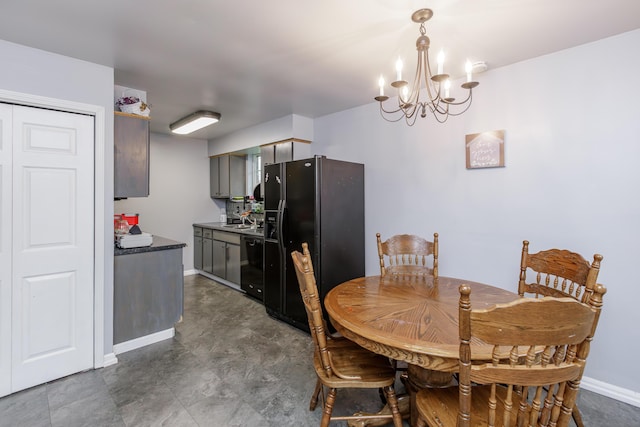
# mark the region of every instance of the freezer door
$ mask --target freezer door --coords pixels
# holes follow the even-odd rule
[[[264,180],[264,211],[270,210],[274,211],[279,209],[279,202],[283,196],[284,180],[282,173],[282,164],[271,164],[265,165]]]

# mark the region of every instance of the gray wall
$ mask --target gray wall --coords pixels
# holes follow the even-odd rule
[[[113,211],[113,128],[113,69],[99,65],[7,42],[0,40],[0,56],[2,63],[0,70],[0,87],[5,90],[101,106],[106,110],[104,142],[105,140],[104,172],[104,193],[105,197],[104,212],[105,218],[111,218]],[[113,317],[113,224],[106,220],[105,224],[99,224],[105,237],[104,290],[104,350],[106,354],[112,353]]]
[[[637,187],[640,180],[640,87],[634,83],[640,68],[640,30],[495,70],[477,76],[480,83],[471,109],[464,115],[439,125],[432,117],[419,120],[414,127],[382,120],[376,102],[314,120],[313,151],[330,157],[365,163],[366,193],[366,273],[377,274],[375,232],[385,236],[406,232],[430,236],[437,231],[440,235],[440,274],[479,281],[516,291],[522,241],[528,238],[531,252],[553,247],[571,249],[590,259],[595,252],[604,255],[599,281],[608,287],[598,331],[593,343],[583,385],[597,389],[601,380],[610,394],[617,387],[640,393],[640,369],[633,369],[639,340],[640,310],[635,306],[640,299],[635,262],[640,258],[640,199]],[[467,170],[465,166],[465,134],[499,129],[506,130],[505,168]]]

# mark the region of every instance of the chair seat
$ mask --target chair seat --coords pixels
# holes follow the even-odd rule
[[[429,426],[456,426],[459,406],[459,390],[457,386],[441,389],[423,389],[416,396],[416,406],[421,418],[426,419]],[[488,426],[488,412],[486,403],[489,399],[491,392],[491,385],[477,386],[472,387],[471,412],[471,426]],[[507,387],[496,387],[496,427],[511,427],[516,426],[520,397],[515,392],[512,397],[513,402],[509,426],[503,426],[503,420]],[[529,408],[526,413],[528,417]]]
[[[324,369],[319,354],[314,354],[314,367],[318,376],[325,385],[334,388],[380,388],[395,384],[395,371],[388,358],[375,354],[344,338],[339,338],[327,341],[327,349],[330,357],[333,374],[328,376]]]

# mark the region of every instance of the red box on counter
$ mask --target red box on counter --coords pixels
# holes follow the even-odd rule
[[[121,218],[127,221],[130,227],[131,226],[136,225],[138,224],[139,214],[127,214],[123,213],[122,215],[121,213]]]

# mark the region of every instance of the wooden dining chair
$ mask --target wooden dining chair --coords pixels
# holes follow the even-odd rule
[[[302,243],[302,253],[297,251],[291,252],[302,297],[307,314],[310,330],[314,345],[313,363],[317,376],[316,385],[310,403],[310,411],[315,410],[320,394],[323,402],[323,413],[320,426],[327,427],[332,420],[362,420],[363,416],[331,416],[338,389],[351,388],[360,388],[383,389],[388,406],[391,414],[378,416],[374,418],[392,419],[395,427],[402,427],[402,417],[398,408],[398,403],[394,389],[395,371],[387,358],[371,352],[343,337],[333,337],[327,333],[327,326],[323,316],[310,255],[307,243]],[[325,386],[329,390],[325,398],[324,390]]]
[[[380,233],[376,234],[381,276],[390,274],[411,276],[430,275],[437,279],[438,275],[438,233],[434,233],[432,242],[418,236],[409,234],[395,235],[382,242]],[[429,266],[428,257],[433,256],[432,261]]]
[[[509,303],[496,305],[486,309],[471,310],[471,287],[463,284],[460,288],[459,311],[459,385],[454,387],[422,390],[417,393],[416,400],[419,427],[430,426],[518,426],[523,425],[564,427],[568,425],[601,309],[603,295],[606,291],[602,285],[596,285],[589,305],[570,298],[521,298]]]
[[[521,296],[532,295],[536,297],[544,296],[561,297],[571,297],[582,302],[588,302],[594,291],[603,255],[594,254],[591,264],[579,254],[568,250],[552,249],[542,251],[529,255],[529,241],[523,241],[518,292]],[[582,416],[576,404],[573,409],[573,418],[577,427],[584,427]],[[534,275],[536,281],[527,281],[527,275],[528,270]]]
[[[554,249],[545,250],[532,254],[528,253],[529,243],[526,239],[523,243],[518,290],[519,295],[531,294],[536,296],[571,297],[582,302],[587,302],[594,290],[603,256],[598,254],[593,255],[593,261],[590,265],[580,254],[566,250]],[[532,271],[535,276],[535,281],[527,281],[527,271]]]

